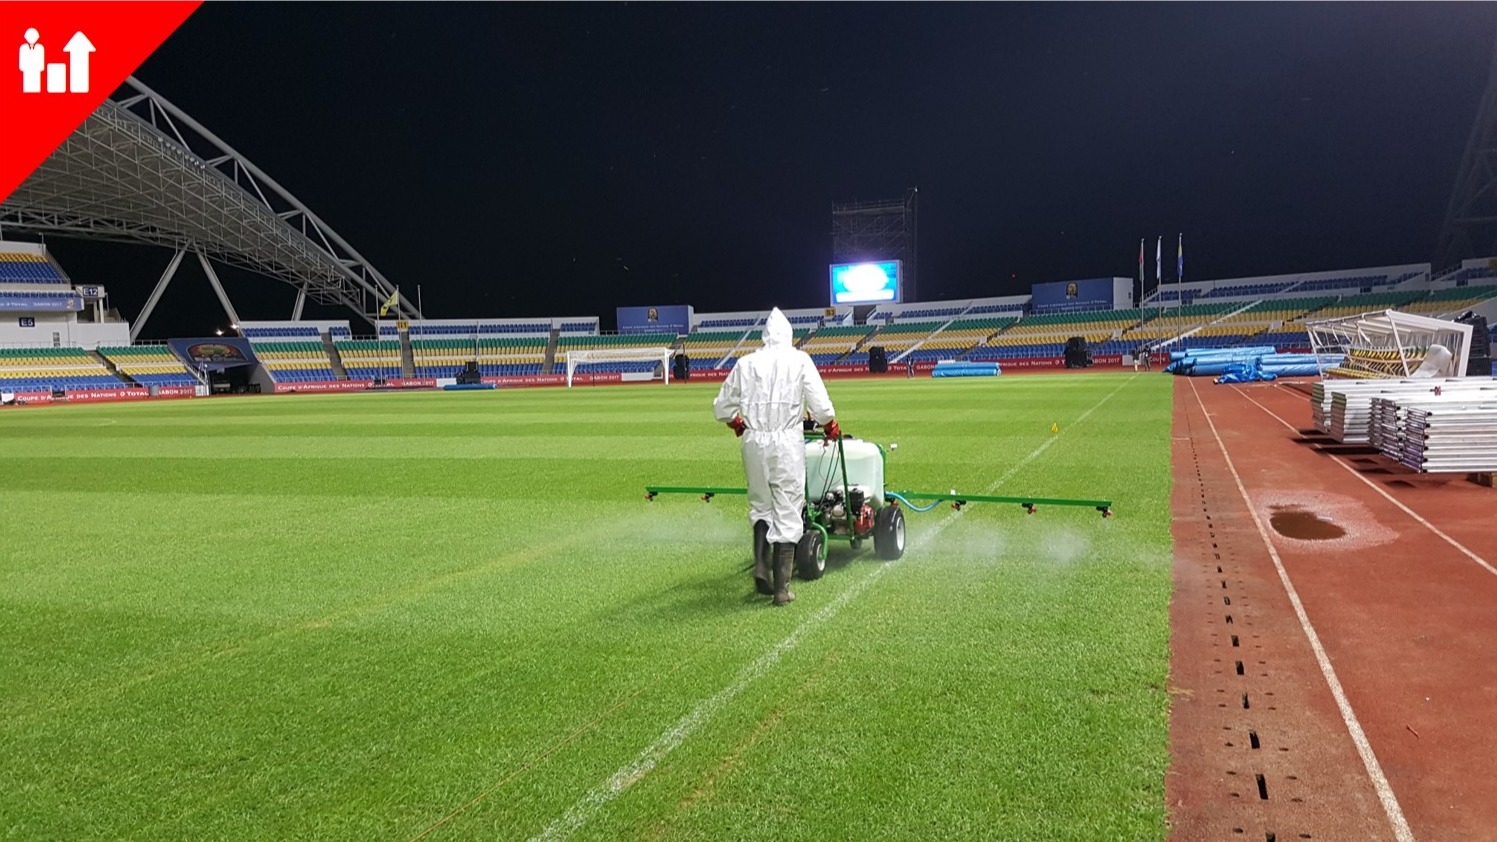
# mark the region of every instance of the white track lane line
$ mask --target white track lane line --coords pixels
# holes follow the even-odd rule
[[[1497,576],[1497,568],[1480,556],[1460,543],[1388,493],[1381,487],[1367,478],[1345,461],[1332,454],[1326,454],[1337,464],[1392,503],[1434,534],[1471,559],[1491,573]],[[1299,434],[1300,430],[1234,385],[1234,390],[1293,432]]]
[[[1363,763],[1390,822],[1394,835],[1399,842],[1413,842],[1414,837],[1394,793],[1356,716],[1330,661],[1258,513],[1223,442],[1192,378],[1189,385],[1219,447],[1263,543],[1271,557],[1279,577],[1339,710],[1351,738]]]
[[[906,558],[908,554],[898,559],[879,566],[804,621],[788,636],[742,669],[730,684],[700,703],[652,742],[634,759],[587,793],[561,816],[532,838],[531,842],[566,839],[584,826],[612,801],[654,769],[661,761],[754,682],[772,669],[786,653],[794,649],[805,636],[829,620]],[[991,493],[1049,448],[1060,436],[1055,434],[989,485],[984,493]],[[964,514],[964,510],[956,510],[924,533],[906,550],[919,550]],[[1100,400],[1070,424],[1079,424],[1134,379],[1134,375]]]

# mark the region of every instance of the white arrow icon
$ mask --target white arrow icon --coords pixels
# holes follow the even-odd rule
[[[95,51],[95,47],[82,32],[78,30],[72,37],[64,48],[64,52],[68,53],[70,58],[69,77],[69,91],[73,93],[87,93],[89,89],[89,54]]]

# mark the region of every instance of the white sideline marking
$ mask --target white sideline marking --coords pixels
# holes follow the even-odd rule
[[[1270,555],[1282,584],[1313,651],[1316,660],[1334,698],[1350,736],[1362,760],[1399,842],[1414,842],[1414,837],[1394,793],[1348,700],[1317,634],[1312,625],[1282,562],[1256,510],[1210,415],[1206,409],[1193,380],[1191,388],[1219,446],[1229,469],[1263,543]]]
[[[532,838],[531,842],[566,839],[581,828],[609,803],[654,769],[656,765],[751,684],[777,664],[782,656],[796,647],[803,637],[828,620],[903,560],[903,557],[879,566],[804,621],[788,636],[745,667],[729,685],[699,704],[653,741],[632,761],[619,769],[604,782],[587,793],[561,816]],[[1045,451],[1059,438],[1058,434],[1049,438],[987,487],[985,494],[994,491],[1026,465]],[[965,510],[957,510],[940,521],[906,549],[915,550],[927,543],[960,517]],[[1138,375],[1133,375],[1071,423],[1079,424]]]
[[[1480,556],[1460,543],[1388,493],[1381,487],[1368,479],[1355,469],[1334,454],[1328,454],[1334,463],[1340,466],[1453,547],[1477,563],[1491,573],[1497,576],[1497,568]],[[1300,433],[1297,428],[1235,386],[1234,390],[1293,432]]]

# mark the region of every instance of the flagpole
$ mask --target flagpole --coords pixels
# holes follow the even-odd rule
[[[1156,289],[1162,290],[1161,250],[1162,246],[1162,234],[1156,242]]]

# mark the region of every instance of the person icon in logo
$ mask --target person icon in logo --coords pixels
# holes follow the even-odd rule
[[[24,34],[26,43],[20,46],[19,55],[19,69],[23,75],[22,86],[22,93],[39,93],[42,88],[42,75],[45,68],[45,48],[38,43],[39,33],[35,28],[28,28]]]
[[[1065,292],[1067,298],[1076,298],[1079,292],[1077,283],[1073,282],[1067,284]]]
[[[647,312],[647,320],[650,322],[657,322],[659,317],[658,309],[654,307],[650,307]]]

